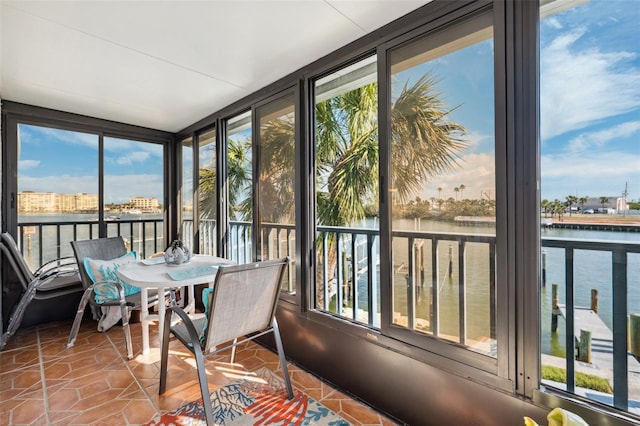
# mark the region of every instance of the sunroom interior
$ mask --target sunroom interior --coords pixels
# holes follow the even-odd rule
[[[630,317],[640,315],[639,240],[594,244],[545,238],[541,233],[541,144],[562,132],[562,105],[578,88],[552,71],[551,54],[564,50],[610,13],[618,32],[610,31],[602,61],[630,61],[615,90],[631,94],[616,116],[637,123],[640,93],[631,86],[640,79],[639,49],[615,53],[616,37],[637,36],[638,5],[632,0],[620,1],[609,11],[602,0],[251,1],[169,2],[47,2],[0,0],[0,92],[2,120],[1,230],[13,235],[32,268],[71,253],[70,240],[122,235],[141,258],[148,258],[179,238],[197,254],[220,256],[241,264],[289,256],[291,263],[282,286],[277,316],[287,359],[402,424],[517,425],[526,417],[546,425],[548,412],[557,407],[576,413],[592,426],[640,423],[640,353],[629,353]],[[610,394],[584,391],[576,375],[586,365],[565,354],[577,350],[573,334],[581,331],[573,315],[573,252],[606,251],[609,293],[600,293],[613,333],[607,364]],[[25,317],[23,327],[74,318],[76,302],[35,304]],[[562,277],[562,333],[548,337],[552,274]],[[4,263],[0,324],[4,333],[16,295]],[[545,378],[542,369],[554,359],[566,372],[566,384]],[[612,89],[603,89],[598,103],[616,102]],[[550,356],[545,338],[562,346],[562,353]],[[571,18],[580,13],[581,26],[573,28]],[[554,249],[570,253],[552,260]],[[545,98],[546,90],[554,90],[557,98]]]

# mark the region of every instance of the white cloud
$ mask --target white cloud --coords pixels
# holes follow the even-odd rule
[[[64,193],[68,194],[85,193],[96,194],[98,190],[98,184],[97,177],[92,175],[86,176],[77,176],[61,175],[36,177],[22,174],[19,179],[19,191],[49,192]]]
[[[634,53],[622,51],[609,53],[601,52],[597,49],[586,49],[579,51],[574,48],[575,43],[585,35],[585,29],[578,29],[563,34],[541,49],[541,135],[543,140],[574,130],[580,129],[606,118],[629,112],[640,106],[640,72],[636,69],[624,69],[624,62],[635,57]]]
[[[160,203],[163,203],[163,181],[161,175],[151,174],[133,174],[129,175],[109,175],[105,176],[105,197],[107,203],[121,203],[128,202],[131,197],[141,196],[150,197],[157,197]]]
[[[461,195],[463,198],[476,199],[483,197],[485,193],[489,194],[492,199],[495,195],[495,159],[493,155],[484,153],[485,154],[471,154],[463,156],[459,162],[460,167],[451,172],[433,179],[429,184],[425,185],[419,195],[422,199],[428,199],[432,197],[443,198],[455,197],[454,188],[464,184],[465,188]],[[439,196],[437,189],[439,187],[443,189]]]
[[[21,171],[24,170],[36,168],[42,163],[38,160],[19,160],[18,163],[18,167]]]
[[[555,29],[559,29],[563,28],[563,27],[561,23],[557,18],[558,17],[548,17],[550,18],[546,18],[541,21],[544,26],[547,26]]]
[[[141,163],[147,160],[150,156],[150,152],[140,151],[135,152],[127,153],[127,155],[116,158],[116,163],[119,165],[131,165],[135,163]]]
[[[614,141],[621,138],[627,138],[640,131],[640,121],[633,121],[631,122],[625,122],[610,128],[594,132],[589,132],[581,134],[570,141],[567,150],[574,152],[578,152],[593,148],[598,148],[604,146],[607,142]]]
[[[564,199],[565,195],[592,196],[603,196],[621,193],[628,182],[631,199],[640,198],[640,153],[633,154],[617,152],[594,153],[596,152],[578,157],[570,157],[564,154],[560,155],[547,155],[541,157],[542,179],[541,197],[548,199]]]

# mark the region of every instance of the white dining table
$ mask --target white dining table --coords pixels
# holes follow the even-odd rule
[[[149,354],[149,326],[152,321],[158,320],[158,330],[161,337],[166,309],[163,299],[159,297],[157,314],[149,314],[148,303],[148,289],[156,289],[160,296],[171,288],[184,287],[188,288],[188,294],[189,304],[183,308],[187,313],[195,313],[195,295],[194,286],[201,284],[213,284],[217,271],[218,266],[235,263],[229,260],[220,257],[205,255],[195,255],[188,263],[175,266],[166,264],[163,258],[153,258],[121,265],[116,274],[123,280],[130,284],[141,288],[141,317],[143,348],[143,354]]]

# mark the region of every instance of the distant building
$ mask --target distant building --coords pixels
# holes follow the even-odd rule
[[[627,202],[626,197],[618,197],[616,200],[616,204],[615,209],[618,211],[624,211],[629,210],[629,206]]]
[[[130,200],[130,204],[133,209],[137,209],[146,212],[153,212],[158,211],[160,206],[157,197],[132,197]]]
[[[607,202],[601,204],[601,197],[589,197],[586,203],[581,207],[585,210],[588,209],[592,209],[596,211],[599,209],[615,209],[618,197],[619,196],[604,196],[602,197],[607,198]]]
[[[23,191],[18,194],[18,209],[19,213],[74,213],[86,211],[98,211],[98,198],[97,194],[88,194],[84,193],[76,194],[62,194],[47,192]]]

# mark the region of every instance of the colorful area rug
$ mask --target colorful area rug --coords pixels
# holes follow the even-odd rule
[[[349,423],[317,401],[301,392],[294,389],[295,397],[291,400],[287,400],[285,386],[281,378],[266,368],[262,368],[253,375],[227,385],[213,392],[211,396],[215,425],[312,425],[345,426]],[[201,398],[153,420],[145,426],[185,426],[206,425],[204,410]]]

